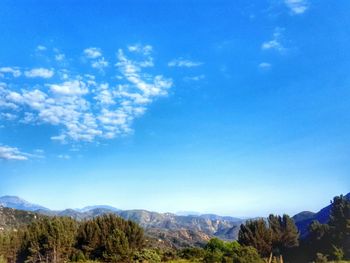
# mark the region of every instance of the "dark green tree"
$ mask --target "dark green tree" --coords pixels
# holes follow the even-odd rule
[[[350,201],[345,198],[345,197],[341,195],[333,199],[331,212],[330,219],[328,223],[329,227],[330,238],[333,246],[333,252],[337,253],[338,255],[343,254],[346,258],[350,258]],[[340,252],[341,249],[343,253]]]
[[[34,222],[27,227],[24,237],[23,246],[27,258],[26,262],[30,263],[43,262],[42,261],[56,263],[66,261],[69,259],[72,254],[78,227],[77,222],[71,218],[63,217],[54,217],[52,218],[43,218]]]
[[[143,229],[141,228],[135,223],[131,221],[127,221],[115,215],[109,214],[111,215],[105,215],[82,223],[79,229],[77,239],[77,248],[82,251],[87,258],[92,259],[99,259],[111,262],[125,262],[130,260],[134,252],[144,248],[144,238]]]
[[[272,248],[275,255],[278,255],[287,253],[288,249],[293,248],[299,246],[299,235],[298,230],[293,220],[288,215],[278,216],[271,214],[268,219],[270,229],[272,237]]]
[[[250,246],[254,247],[258,251],[260,255],[264,257],[268,257],[272,251],[272,232],[268,225],[264,219],[259,219],[255,220],[249,220],[244,224],[240,226],[238,241],[241,245]]]

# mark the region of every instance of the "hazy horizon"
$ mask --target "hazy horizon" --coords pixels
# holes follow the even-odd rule
[[[202,1],[200,5],[194,1],[89,1],[82,4],[77,1],[5,1],[0,2],[0,195],[16,195],[26,200],[52,209],[79,208],[89,205],[103,204],[122,209],[143,209],[161,212],[194,211],[239,217],[261,216],[286,213],[292,215],[305,210],[316,212],[328,204],[332,197],[350,192],[350,73],[350,21],[348,1],[278,0],[250,1]]]
[[[40,203],[36,203],[26,199],[19,196],[9,195],[0,196],[1,197],[16,197],[21,199],[33,205],[38,205],[43,207],[52,211],[62,211],[68,209],[79,210],[91,207],[102,206],[123,210],[125,211],[130,210],[146,210],[151,212],[164,213],[170,213],[182,216],[186,216],[189,215],[193,216],[209,214],[213,214],[221,216],[227,216],[234,217],[242,219],[249,218],[268,217],[272,213],[279,214],[281,215],[286,213],[280,211],[274,212],[269,212],[266,214],[255,214],[253,213],[249,215],[238,215],[234,213],[223,214],[219,212],[207,211],[201,211],[187,210],[177,211],[163,210],[163,211],[144,208],[135,208],[129,207],[121,208],[118,206],[113,205],[113,203],[108,204],[104,203],[96,204],[98,203],[90,204],[86,204],[82,206],[78,207],[64,207],[54,208],[46,206]],[[324,205],[313,211],[308,209],[300,210],[290,214],[291,217],[301,212],[305,212],[305,211],[317,213],[318,212],[325,207],[329,205],[332,200],[330,198]],[[346,195],[350,193],[342,193],[341,195]]]

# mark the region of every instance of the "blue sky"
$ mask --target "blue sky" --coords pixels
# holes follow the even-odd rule
[[[107,204],[123,209],[141,208],[158,211],[196,211],[238,216],[264,216],[271,212],[293,214],[303,210],[317,210],[326,205],[333,196],[349,192],[350,150],[350,32],[349,1],[276,0],[256,1],[145,1],[5,1],[0,4],[0,195],[17,195],[53,209],[99,204]]]

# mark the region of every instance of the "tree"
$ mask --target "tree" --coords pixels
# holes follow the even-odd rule
[[[249,220],[244,224],[240,226],[238,241],[241,245],[250,246],[256,248],[260,255],[264,257],[269,256],[272,251],[272,232],[267,224],[264,219],[258,219],[256,220]]]
[[[143,229],[135,223],[131,221],[127,221],[110,213],[109,215],[105,215],[82,223],[79,229],[77,237],[77,248],[82,251],[87,258],[92,259],[101,259],[110,262],[122,262],[127,261],[131,258],[133,253],[143,248],[144,244],[144,238]]]
[[[350,201],[345,198],[343,195],[333,198],[331,213],[329,223],[328,221],[331,243],[337,248],[336,251],[340,249],[342,250],[346,258],[350,258]]]
[[[43,261],[55,263],[62,262],[69,259],[72,253],[78,226],[76,221],[67,217],[53,217],[51,218],[44,218],[34,222],[27,227],[24,237],[24,249],[27,256],[27,262],[41,262]]]
[[[321,224],[317,221],[312,222],[309,227],[309,233],[304,243],[306,253],[308,253],[310,259],[315,258],[317,254],[320,255],[325,255],[334,260],[339,260],[343,258],[348,259],[350,258],[350,201],[343,196],[334,197],[334,198],[331,204],[330,218],[327,224]]]
[[[271,214],[268,219],[270,229],[272,237],[272,247],[275,255],[279,255],[287,252],[288,249],[299,246],[299,235],[298,230],[293,220],[287,215],[280,216],[276,216]]]

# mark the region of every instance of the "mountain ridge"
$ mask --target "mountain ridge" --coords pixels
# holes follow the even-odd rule
[[[327,206],[321,209],[317,212],[316,213],[308,211],[304,211],[297,214],[292,217],[295,222],[295,223],[299,230],[300,234],[302,238],[306,236],[308,234],[308,230],[309,226],[312,222],[316,220],[322,224],[324,224],[328,222],[332,207],[332,203]],[[346,199],[350,200],[350,193],[343,195]]]
[[[42,206],[32,204],[18,197],[12,196],[4,196],[0,198],[0,206],[9,207],[13,209],[23,210],[42,215],[49,216],[67,216],[79,221],[86,220],[105,214],[111,213],[119,216],[127,220],[134,221],[144,228],[146,233],[155,238],[174,245],[174,246],[181,245],[187,246],[193,244],[199,244],[204,243],[214,236],[225,240],[233,240],[237,239],[240,225],[249,219],[244,219],[228,216],[222,216],[214,214],[186,215],[182,215],[171,213],[161,213],[139,209],[121,210],[111,206],[101,205],[89,206],[79,209],[51,210]],[[316,212],[304,211],[297,214],[292,217],[298,227],[301,237],[306,236],[308,227],[312,221],[317,220],[321,223],[327,223],[331,211],[332,203]],[[350,192],[344,196],[350,200]]]

